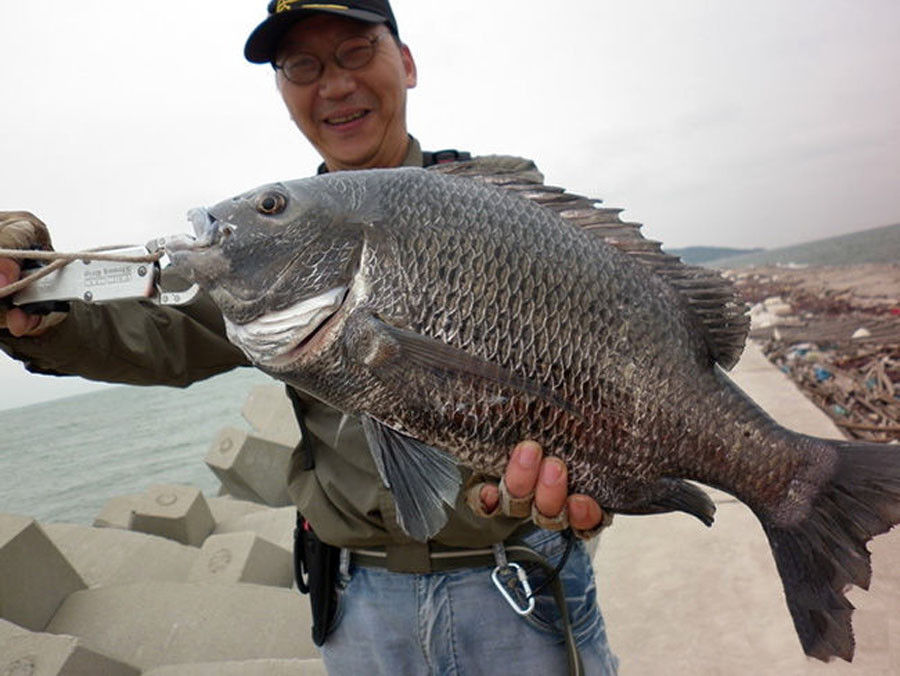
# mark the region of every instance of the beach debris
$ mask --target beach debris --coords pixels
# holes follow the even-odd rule
[[[895,295],[878,296],[877,275],[869,267],[858,272],[859,286],[853,284],[853,271],[810,268],[787,279],[781,270],[761,268],[729,274],[748,301],[760,304],[776,296],[793,308],[793,315],[781,318],[789,321],[773,326],[754,323],[750,335],[760,342],[767,357],[790,377],[806,395],[833,420],[848,438],[887,443],[900,442],[900,310]],[[837,279],[837,284],[826,281],[832,277]]]

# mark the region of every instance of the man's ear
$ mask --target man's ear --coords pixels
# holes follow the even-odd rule
[[[400,47],[401,58],[406,75],[406,84],[409,89],[414,88],[417,83],[417,69],[414,59],[408,46],[403,43]]]

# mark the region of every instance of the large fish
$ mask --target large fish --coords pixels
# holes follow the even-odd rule
[[[533,438],[568,464],[571,490],[591,495],[608,511],[634,514],[683,510],[711,524],[714,509],[707,495],[687,479],[723,489],[747,504],[759,518],[768,537],[803,648],[811,657],[852,659],[851,605],[843,594],[850,583],[867,588],[872,570],[865,542],[900,521],[900,451],[887,445],[830,441],[801,435],[780,427],[737,388],[722,371],[738,361],[748,326],[745,308],[729,283],[713,272],[681,264],[597,202],[540,185],[534,172],[505,172],[506,163],[500,159],[428,170],[405,169],[346,172],[265,186],[191,215],[198,237],[170,244],[173,266],[207,290],[224,314],[229,337],[260,369],[340,409],[360,416],[382,478],[393,492],[403,529],[420,540],[436,533],[446,520],[444,504],[453,504],[460,485],[458,465],[499,477],[512,444]],[[453,173],[490,174],[479,180]]]

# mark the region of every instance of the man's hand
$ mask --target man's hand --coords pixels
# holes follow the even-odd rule
[[[0,249],[35,249],[48,250],[52,249],[49,232],[45,224],[31,213],[22,211],[0,212]],[[58,313],[44,316],[32,316],[17,308],[6,309],[0,303],[0,329],[8,329],[12,335],[17,337],[38,335],[63,319],[65,314]],[[19,280],[21,273],[19,262],[9,258],[0,258],[0,289]]]
[[[29,315],[18,308],[5,309],[0,306],[0,329],[7,328],[13,336],[19,337],[29,335],[39,327],[42,317]],[[0,258],[0,289],[17,281],[20,276],[20,267],[13,259]]]
[[[533,441],[525,441],[518,444],[512,452],[503,480],[512,503],[529,500],[533,491],[533,502],[539,517],[539,526],[557,520],[564,521],[564,510],[568,515],[568,523],[577,533],[590,534],[603,524],[604,514],[598,503],[589,496],[580,494],[568,495],[567,467],[563,461],[554,457],[544,457],[541,447]],[[500,505],[501,497],[499,486],[490,483],[481,485],[479,496],[484,513],[494,514]]]

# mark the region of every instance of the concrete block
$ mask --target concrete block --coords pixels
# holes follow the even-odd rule
[[[283,385],[273,384],[269,385],[258,385],[252,388],[242,409],[242,415],[253,428],[258,436],[292,448],[296,447],[300,437],[300,430],[290,401],[287,396]]]
[[[28,518],[0,513],[0,617],[28,629],[38,631],[43,630],[64,599],[74,592],[85,588],[86,584],[36,521]]]
[[[87,648],[76,637],[27,632],[4,640],[0,639],[0,673],[4,676],[140,676],[140,670],[125,663],[112,659]]]
[[[162,536],[187,545],[200,546],[215,525],[210,509],[200,490],[194,487],[168,484],[157,484],[149,487],[138,503],[132,521],[132,530]]]
[[[297,511],[295,507],[283,507],[249,514],[217,525],[214,534],[220,534],[246,531],[253,532],[288,551],[293,551],[293,542]]]
[[[222,429],[214,440],[205,458],[205,462],[216,475],[230,495],[236,498],[258,502],[271,506],[283,506],[292,504],[287,492],[287,476],[292,448],[247,433],[235,428],[227,427]]]
[[[71,524],[46,524],[44,528],[50,538],[72,564],[89,587],[145,581],[185,581],[191,568],[199,556],[198,548],[180,544],[164,538],[131,531],[107,528],[100,528]]]
[[[12,622],[6,620],[0,619],[0,645],[6,640],[15,636],[26,635],[32,633],[28,630]]]
[[[311,640],[309,604],[306,598],[288,589],[248,584],[220,585],[197,583],[138,583],[129,585],[89,589],[72,594],[60,608],[47,628],[50,632],[75,635],[101,653],[146,670],[161,665],[261,659],[303,659],[320,657]]]
[[[137,495],[130,495],[116,496],[108,500],[101,511],[94,520],[93,524],[95,527],[116,528],[127,530],[131,528],[133,514],[136,509],[141,497],[138,493]]]
[[[199,556],[188,576],[188,581],[197,582],[234,583],[239,582],[290,588],[293,582],[293,557],[291,552],[251,532],[239,532],[227,534],[212,535],[206,539]]]
[[[266,510],[266,506],[252,501],[236,499],[229,496],[215,497],[207,498],[207,502],[210,508],[214,521],[218,524],[243,516],[249,513]]]
[[[215,663],[173,665],[154,668],[144,672],[142,676],[328,676],[322,659],[307,659],[305,660],[251,660],[236,662],[213,662]]]

